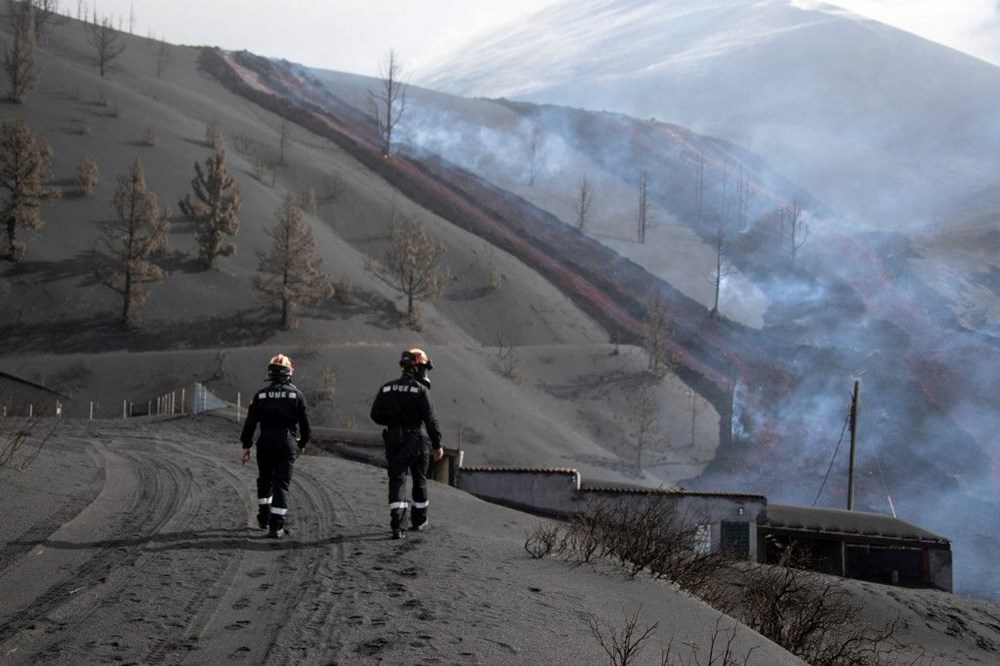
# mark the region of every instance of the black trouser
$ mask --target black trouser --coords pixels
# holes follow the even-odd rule
[[[259,508],[262,516],[270,509],[270,527],[279,528],[284,526],[287,509],[287,498],[292,475],[292,469],[296,458],[294,445],[289,441],[277,442],[267,441],[262,438],[257,443],[257,459],[259,474],[257,481],[257,491]]]
[[[406,497],[405,486],[407,473],[412,476],[412,491],[413,509],[411,517],[412,525],[420,526],[425,520],[428,504],[427,481],[427,473],[429,465],[428,447],[421,431],[413,429],[389,428],[385,438],[388,473],[388,496],[391,528],[395,530],[404,526],[408,504]]]

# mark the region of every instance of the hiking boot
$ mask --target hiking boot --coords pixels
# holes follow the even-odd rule
[[[283,537],[286,533],[285,526],[285,520],[283,515],[271,513],[269,521],[269,532],[268,537],[279,539]]]
[[[429,520],[425,517],[421,523],[411,525],[411,529],[415,531],[421,531],[425,530],[428,526]]]
[[[269,525],[270,515],[270,509],[268,509],[259,511],[257,519],[258,525],[260,529],[268,529]]]
[[[405,538],[406,534],[406,530],[401,528],[395,528],[392,533],[392,539],[396,540]]]

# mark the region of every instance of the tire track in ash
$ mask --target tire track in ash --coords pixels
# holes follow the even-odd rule
[[[231,470],[233,465],[215,456],[206,455],[190,443],[190,432],[184,438],[171,443],[170,448],[190,462],[197,479],[198,501],[190,503],[184,516],[177,516],[178,525],[188,528],[184,538],[171,546],[153,547],[164,555],[165,567],[161,567],[160,576],[169,580],[180,574],[191,581],[191,594],[179,612],[168,618],[167,627],[142,660],[147,663],[156,663],[178,655],[199,653],[198,661],[203,661],[201,654],[206,628],[219,613],[227,592],[235,587],[249,550],[253,550],[247,510],[249,498],[245,479]],[[221,615],[226,616],[229,612],[222,608]]]
[[[221,601],[218,616],[206,625],[199,641],[198,661],[206,663],[220,663],[225,660],[239,659],[261,664],[302,663],[303,646],[315,642],[314,625],[307,619],[318,615],[325,619],[328,614],[327,605],[318,599],[317,586],[337,573],[341,567],[342,553],[331,534],[336,524],[336,508],[341,502],[332,496],[327,485],[316,478],[312,456],[303,456],[297,463],[291,488],[289,521],[290,535],[279,542],[262,537],[247,540],[254,547],[247,549],[235,578],[237,584],[230,587]],[[304,633],[310,636],[308,640],[302,640]]]
[[[432,612],[423,607],[411,588],[412,577],[419,574],[421,567],[410,554],[423,538],[417,532],[401,542],[390,540],[385,496],[386,486],[384,471],[369,467],[331,461],[318,480],[323,489],[337,488],[337,476],[346,473],[356,475],[350,496],[328,490],[326,496],[339,520],[340,532],[327,540],[336,546],[337,559],[325,574],[317,577],[312,587],[310,605],[305,606],[307,613],[296,617],[297,633],[290,634],[282,652],[283,660],[272,659],[273,664],[312,663],[372,663],[384,660],[402,659],[401,663],[434,663],[439,655],[429,632],[422,629],[422,622],[432,620]],[[392,652],[398,646],[411,651],[404,657]]]
[[[179,492],[165,492],[166,479],[161,478],[157,465],[150,456],[138,455],[125,451],[120,442],[87,439],[102,459],[101,467],[105,470],[105,483],[97,497],[83,510],[39,542],[18,544],[32,547],[32,554],[5,571],[0,582],[6,591],[0,604],[0,644],[9,645],[24,659],[34,652],[59,654],[65,645],[72,642],[76,627],[89,618],[107,590],[105,584],[111,576],[132,566],[141,554],[141,547],[176,510]],[[50,577],[55,571],[60,575],[54,582]]]
[[[95,500],[106,482],[106,471],[102,465],[103,459],[95,453],[91,447],[87,445],[87,451],[94,461],[97,469],[82,492],[66,501],[47,517],[35,523],[26,531],[16,539],[0,546],[0,577],[3,572],[36,547],[35,545],[45,540],[63,524],[71,520]]]
[[[352,498],[338,491],[328,458],[306,456],[302,461],[307,463],[297,470],[297,489],[303,507],[302,532],[304,578],[299,581],[297,589],[287,596],[292,612],[290,620],[271,644],[265,658],[265,664],[332,663],[329,656],[336,651],[336,645],[317,642],[317,636],[332,636],[331,628],[342,619],[342,602],[334,589],[343,574],[348,540],[356,533],[360,521]]]
[[[108,577],[103,596],[95,601],[100,612],[79,622],[73,629],[76,644],[69,640],[51,647],[51,654],[73,655],[86,661],[145,663],[174,662],[188,658],[198,647],[199,630],[216,611],[223,591],[233,583],[248,532],[244,504],[237,487],[244,485],[218,458],[200,452],[211,443],[168,424],[161,424],[152,436],[129,439],[130,454],[150,458],[157,481],[149,492],[165,494],[170,507],[158,530],[138,545],[140,551],[131,566]],[[79,636],[96,637],[81,647]]]

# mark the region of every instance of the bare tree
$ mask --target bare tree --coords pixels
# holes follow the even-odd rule
[[[532,128],[528,146],[528,185],[532,187],[536,179],[541,172],[546,156],[543,140],[543,133],[541,128],[535,125]]]
[[[366,261],[366,270],[405,296],[407,300],[407,314],[413,318],[415,300],[432,300],[438,297],[450,280],[450,273],[440,265],[447,249],[442,244],[433,242],[422,221],[415,217],[406,221],[392,224],[390,245],[381,264],[369,257]]]
[[[37,139],[23,119],[13,118],[4,121],[0,133],[0,189],[3,193],[3,199],[0,203],[0,219],[6,228],[7,246],[1,258],[17,261],[25,255],[25,245],[16,238],[18,229],[35,230],[43,225],[40,208],[42,200],[59,197],[59,191],[44,184],[45,180],[51,176],[51,149]]]
[[[575,210],[577,218],[577,225],[581,230],[585,228],[587,222],[588,222],[593,202],[594,190],[592,185],[586,174],[583,174],[580,179],[577,194],[575,205]]]
[[[213,267],[217,256],[232,256],[236,251],[236,244],[224,241],[226,236],[234,236],[239,230],[240,222],[237,216],[241,203],[241,192],[226,168],[226,152],[218,148],[203,164],[195,162],[195,176],[191,182],[194,195],[188,194],[178,203],[181,211],[195,221],[200,257],[208,268]]]
[[[634,448],[636,469],[641,473],[647,460],[647,455],[656,452],[662,452],[670,443],[660,424],[658,408],[647,386],[643,385],[634,397],[631,407],[631,420],[629,421],[632,447]]]
[[[318,211],[318,201],[315,188],[311,186],[308,186],[299,193],[299,198],[300,206],[303,210],[305,212],[312,215],[316,215]]]
[[[279,145],[278,164],[284,166],[288,164],[288,159],[291,145],[292,135],[292,129],[290,124],[287,120],[282,119],[279,129]]]
[[[648,197],[648,172],[644,169],[640,170],[639,193],[637,220],[637,240],[640,244],[644,244],[650,216],[650,207]]]
[[[655,294],[646,304],[646,312],[644,338],[644,345],[648,355],[648,369],[656,375],[660,375],[670,367],[671,361],[668,343],[671,331],[665,303],[659,294]]]
[[[268,234],[273,240],[270,253],[258,252],[260,274],[253,278],[253,285],[267,301],[277,301],[281,303],[281,327],[287,331],[295,326],[294,309],[300,304],[318,304],[330,299],[335,292],[330,275],[319,270],[322,259],[315,257],[315,240],[311,229],[303,222],[303,214],[293,194],[287,194],[276,212],[277,224]]]
[[[95,251],[95,275],[100,282],[122,297],[121,324],[129,329],[138,329],[140,320],[140,310],[150,294],[145,284],[163,281],[167,272],[156,263],[156,258],[169,250],[169,210],[160,209],[156,196],[147,185],[142,163],[137,159],[132,164],[128,172],[118,177],[113,199],[114,220],[101,229],[101,242],[104,251]]]
[[[407,85],[403,78],[403,66],[398,56],[394,50],[389,50],[379,67],[379,86],[377,91],[369,91],[369,104],[382,145],[383,156],[387,157],[392,154],[392,143],[394,130],[402,117],[406,107],[406,99]]]
[[[781,239],[788,238],[790,255],[792,263],[796,261],[798,252],[806,241],[809,235],[809,227],[803,219],[803,211],[801,205],[796,198],[780,207],[778,213],[781,224]]]
[[[42,41],[49,25],[60,21],[58,0],[7,0],[8,14],[8,20],[13,31],[23,18],[26,13],[31,12],[31,23],[36,42]]]
[[[157,78],[162,78],[168,67],[172,58],[172,53],[169,46],[164,39],[157,40],[153,55],[156,74]]]
[[[36,42],[35,9],[33,2],[16,3],[11,0],[9,4],[9,17],[13,31],[13,43],[9,46],[5,45],[3,67],[9,78],[8,99],[18,104],[24,103],[37,86],[39,71],[35,61]]]
[[[745,228],[748,214],[751,195],[750,181],[741,170],[734,191],[729,192],[729,172],[727,167],[723,174],[719,208],[716,219],[714,287],[714,300],[709,316],[713,318],[720,314],[720,299],[723,282],[725,278],[738,272],[732,258],[735,230]]]
[[[89,42],[95,49],[100,76],[104,79],[112,63],[123,53],[126,47],[121,41],[122,33],[114,28],[111,21],[108,17],[104,17],[99,23],[95,22],[91,27]]]

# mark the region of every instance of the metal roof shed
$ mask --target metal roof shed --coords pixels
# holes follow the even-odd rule
[[[787,560],[791,551],[804,558],[806,568],[852,578],[897,585],[926,586],[952,591],[952,562],[950,542],[945,538],[892,516],[868,512],[769,504],[766,511],[758,518],[758,561],[776,563]]]

